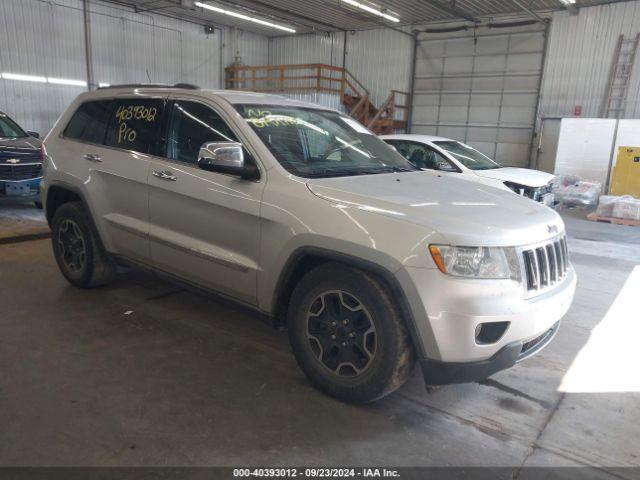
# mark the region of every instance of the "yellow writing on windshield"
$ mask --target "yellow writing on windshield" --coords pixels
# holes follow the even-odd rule
[[[290,126],[298,124],[298,119],[290,116],[284,115],[273,114],[269,111],[257,109],[248,109],[246,121],[258,128],[263,128],[269,126],[277,127],[280,126]]]

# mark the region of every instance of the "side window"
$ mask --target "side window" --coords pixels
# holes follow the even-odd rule
[[[222,142],[227,141],[234,142],[238,139],[226,123],[212,108],[196,102],[182,101],[175,101],[169,122],[169,129],[166,150],[166,156],[171,159],[194,164],[197,162],[197,157],[202,144],[209,142]]]
[[[331,140],[329,135],[312,129],[299,130],[300,132],[305,137],[306,149],[308,152],[304,159],[318,159],[327,152],[330,147]],[[335,155],[337,159],[330,155],[329,160],[339,160],[340,158],[339,152],[335,152],[339,155]]]
[[[80,140],[92,143],[101,144],[104,142],[106,129],[113,103],[113,101],[94,101],[83,103],[74,114],[63,132],[64,137]]]
[[[425,145],[420,143],[396,140],[392,140],[388,142],[395,147],[400,154],[416,167],[423,169],[446,171],[458,171],[444,156]]]
[[[440,153],[427,147],[427,150],[432,153],[433,157],[433,165],[434,165],[433,169],[441,171],[452,172],[459,172],[458,168],[454,165]]]
[[[105,144],[108,146],[125,149],[147,154],[155,152],[161,125],[164,101],[157,99],[117,99],[109,119]]]

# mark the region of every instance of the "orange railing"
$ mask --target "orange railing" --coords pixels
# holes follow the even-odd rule
[[[360,97],[370,94],[365,86],[347,70],[339,67],[323,64],[297,64],[293,65],[236,66],[225,68],[225,88],[230,89],[273,93],[313,91],[340,94],[353,94]]]

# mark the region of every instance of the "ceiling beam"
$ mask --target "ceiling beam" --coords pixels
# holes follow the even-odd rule
[[[241,2],[225,0],[217,0],[223,3],[228,4],[231,6],[239,7],[249,4],[266,10],[264,11],[256,10],[256,13],[263,15],[269,15],[265,12],[276,12],[289,17],[290,18],[280,17],[280,19],[295,23],[298,23],[312,29],[317,27],[307,25],[301,22],[301,19],[314,25],[321,26],[332,31],[344,31],[345,29],[307,16],[296,13],[286,9],[274,6],[259,0],[245,0]]]
[[[575,3],[567,3],[561,0],[561,2],[566,10],[572,15],[574,15],[578,14],[578,9]]]
[[[480,20],[476,18],[472,15],[466,11],[456,6],[455,0],[448,1],[446,0],[429,0],[430,5],[431,4],[440,10],[454,16],[477,24]]]
[[[511,0],[512,2],[513,3],[523,11],[536,20],[544,24],[548,22],[548,19],[542,17],[538,14],[529,8],[525,5],[519,0]]]

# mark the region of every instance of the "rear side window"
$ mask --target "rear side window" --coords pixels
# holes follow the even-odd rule
[[[91,143],[102,144],[104,141],[107,123],[113,105],[113,101],[108,100],[106,101],[93,101],[82,104],[74,114],[63,133],[65,137]]]
[[[117,99],[108,122],[105,145],[118,148],[149,154],[153,154],[157,150],[156,146],[159,142],[159,137],[164,105],[164,101],[159,99]]]

